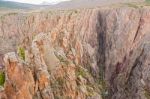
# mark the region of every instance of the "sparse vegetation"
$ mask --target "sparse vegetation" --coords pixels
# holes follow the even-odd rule
[[[150,94],[146,89],[144,94],[147,99],[150,99]]]
[[[59,78],[57,79],[58,85],[63,86],[65,83],[65,79],[63,78]]]
[[[79,77],[79,76],[86,77],[86,71],[82,68],[79,67],[76,72],[76,76]]]
[[[5,80],[5,73],[4,72],[0,72],[0,86],[4,86]]]
[[[86,86],[88,92],[88,96],[93,96],[94,94],[94,89],[92,87],[88,86]]]
[[[25,60],[25,49],[20,47],[19,47],[18,51],[19,57],[23,60]]]
[[[103,99],[104,99],[108,96],[109,92],[108,94],[108,90],[105,80],[105,66],[104,65],[100,65],[100,77],[98,82],[101,86],[101,94]]]
[[[100,81],[101,89],[101,94],[103,98],[104,99],[108,96],[108,92],[106,83],[103,79],[103,81]]]
[[[55,56],[58,58],[61,63],[65,63],[65,67],[66,66],[70,63],[69,62],[66,57],[66,56],[59,54],[56,52],[54,52]]]
[[[13,12],[6,14],[9,15],[9,16],[19,14],[16,12]]]
[[[127,3],[125,4],[129,7],[135,8],[139,8],[140,7],[136,4],[132,3]]]

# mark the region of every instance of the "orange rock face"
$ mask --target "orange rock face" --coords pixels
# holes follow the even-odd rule
[[[33,75],[30,69],[27,68],[25,64],[19,62],[19,60],[18,60],[16,55],[14,54],[16,53],[9,53],[6,55],[5,56],[4,61],[5,59],[6,73],[7,71],[6,79],[7,77],[5,84],[4,91],[7,97],[7,99],[32,99],[33,96],[35,92],[34,91],[35,87],[35,83],[34,80]]]

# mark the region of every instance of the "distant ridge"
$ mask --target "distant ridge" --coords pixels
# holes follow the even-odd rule
[[[53,4],[46,2],[41,3],[41,5],[37,5],[31,4],[21,3],[9,1],[6,1],[0,0],[0,8],[4,8],[17,9],[37,9],[41,8],[50,9],[69,9],[84,8],[91,8],[99,6],[114,4],[118,3],[122,3],[137,2],[142,2],[146,0],[78,0],[64,1],[57,4]]]
[[[99,6],[108,5],[119,3],[123,3],[136,2],[143,2],[146,0],[72,0],[70,1],[66,1],[59,3],[58,4],[49,6],[49,8],[56,9],[73,9],[76,8],[74,9],[79,8],[91,8]]]
[[[35,5],[23,3],[14,2],[10,1],[6,1],[0,0],[0,8],[4,8],[17,9],[32,9],[36,7],[38,6],[36,5]]]

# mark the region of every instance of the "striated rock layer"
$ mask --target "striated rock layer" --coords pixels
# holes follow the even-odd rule
[[[10,99],[11,96],[14,99],[53,99],[102,99],[100,98],[109,99],[149,99],[150,95],[149,75],[150,69],[150,8],[140,8],[120,7],[118,8],[97,8],[93,9],[60,11],[53,12],[49,11],[45,12],[21,13],[10,13],[1,16],[0,23],[0,54],[4,54],[11,51],[17,51],[17,47],[25,48],[25,59],[18,57],[18,55],[14,53],[9,53],[5,55],[4,61],[6,72],[6,82],[4,86],[4,90],[1,93],[3,97]]]

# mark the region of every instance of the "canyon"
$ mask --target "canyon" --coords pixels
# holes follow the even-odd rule
[[[149,99],[150,97],[150,55],[150,7],[148,6],[127,7],[121,6],[109,7],[99,7],[82,9],[72,10],[57,10],[25,12],[11,12],[0,15],[0,62],[3,69],[4,67],[5,79],[4,88],[1,89],[0,94],[0,99]]]

